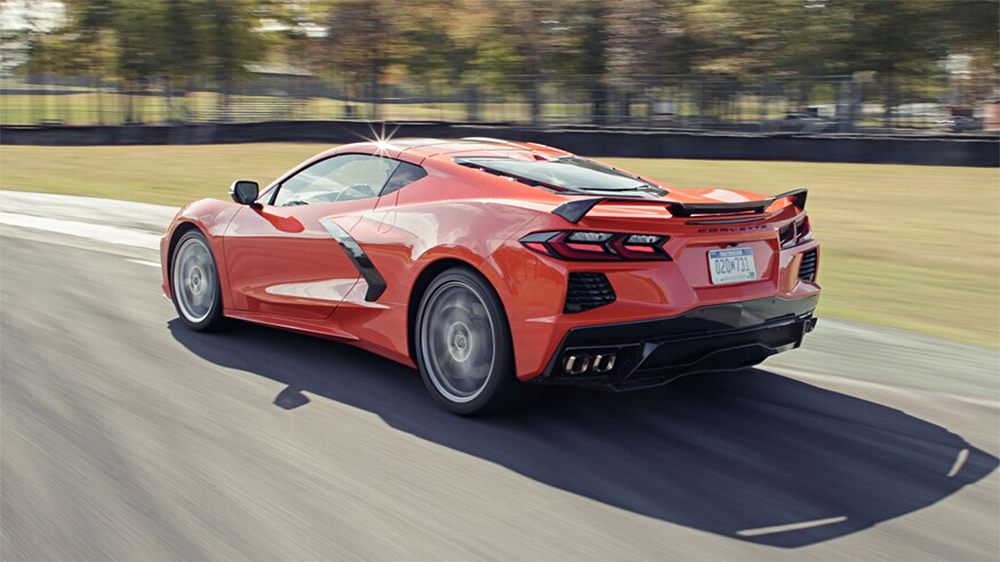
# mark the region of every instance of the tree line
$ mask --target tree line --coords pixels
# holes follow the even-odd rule
[[[548,82],[628,85],[639,78],[679,75],[719,76],[751,81],[761,78],[872,74],[891,89],[894,79],[940,75],[948,56],[962,55],[972,71],[996,77],[1000,61],[998,0],[283,0],[63,0],[67,10],[64,25],[42,34],[28,32],[29,58],[23,70],[29,73],[91,73],[140,84],[154,77],[166,77],[178,85],[197,79],[214,81],[224,92],[245,76],[247,63],[266,61],[282,63],[349,84],[358,93],[377,97],[383,84],[398,81],[433,84],[438,88],[495,87],[539,88],[540,76]]]

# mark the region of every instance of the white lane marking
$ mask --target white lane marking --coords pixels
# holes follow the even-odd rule
[[[743,537],[751,537],[779,533],[818,527],[842,522],[847,520],[847,516],[840,516],[830,518],[775,526],[744,530],[738,531],[736,534]]]
[[[782,375],[800,379],[811,380],[823,383],[838,383],[857,387],[883,390],[914,397],[927,396],[938,397],[990,408],[1000,408],[1000,400],[981,399],[924,389],[906,388],[900,388],[884,384],[831,375],[825,375],[791,368],[772,366],[764,364],[760,369]]]
[[[61,220],[4,212],[0,212],[0,224],[34,229],[60,233],[99,241],[114,244],[151,249],[158,249],[160,239],[159,235],[123,228],[75,221]]]
[[[152,267],[161,268],[161,264],[157,262],[148,261],[136,259],[128,259],[127,257],[126,261],[127,261],[141,265],[151,266]]]
[[[104,224],[143,224],[154,232],[165,229],[177,212],[177,207],[165,206],[109,199],[63,195],[0,190],[0,210],[5,212]]]
[[[947,476],[952,477],[956,476],[966,461],[969,455],[969,451],[966,447],[959,452],[953,465]]]

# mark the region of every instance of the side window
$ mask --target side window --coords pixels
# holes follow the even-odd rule
[[[278,206],[287,206],[329,203],[377,197],[395,170],[401,163],[395,160],[368,155],[348,154],[336,156],[317,162],[284,181],[279,187],[273,205]]]
[[[382,196],[390,194],[422,178],[427,176],[427,173],[422,167],[404,162],[400,162],[381,192]]]

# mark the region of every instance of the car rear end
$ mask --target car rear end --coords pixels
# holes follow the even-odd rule
[[[736,369],[755,365],[770,356],[799,346],[816,321],[814,315],[820,289],[816,282],[820,251],[805,211],[806,192],[797,191],[771,198],[715,191],[709,196],[676,191],[665,197],[586,197],[577,193],[531,223],[489,259],[508,281],[507,311],[511,321],[519,378],[526,381],[608,387],[618,390],[658,385],[691,373]]]

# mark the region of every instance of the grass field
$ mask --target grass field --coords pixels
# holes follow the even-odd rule
[[[1000,175],[997,169],[874,165],[647,159],[605,159],[611,163],[681,188],[704,187],[743,188],[770,194],[798,187],[810,187],[809,208],[816,234],[823,244],[819,278],[824,290],[820,312],[824,316],[902,328],[995,348],[1000,347]],[[263,184],[324,147],[314,144],[211,145],[108,147],[39,147],[3,146],[0,150],[0,188],[104,197],[173,205],[203,197],[226,198],[228,185],[236,178],[254,179]]]

